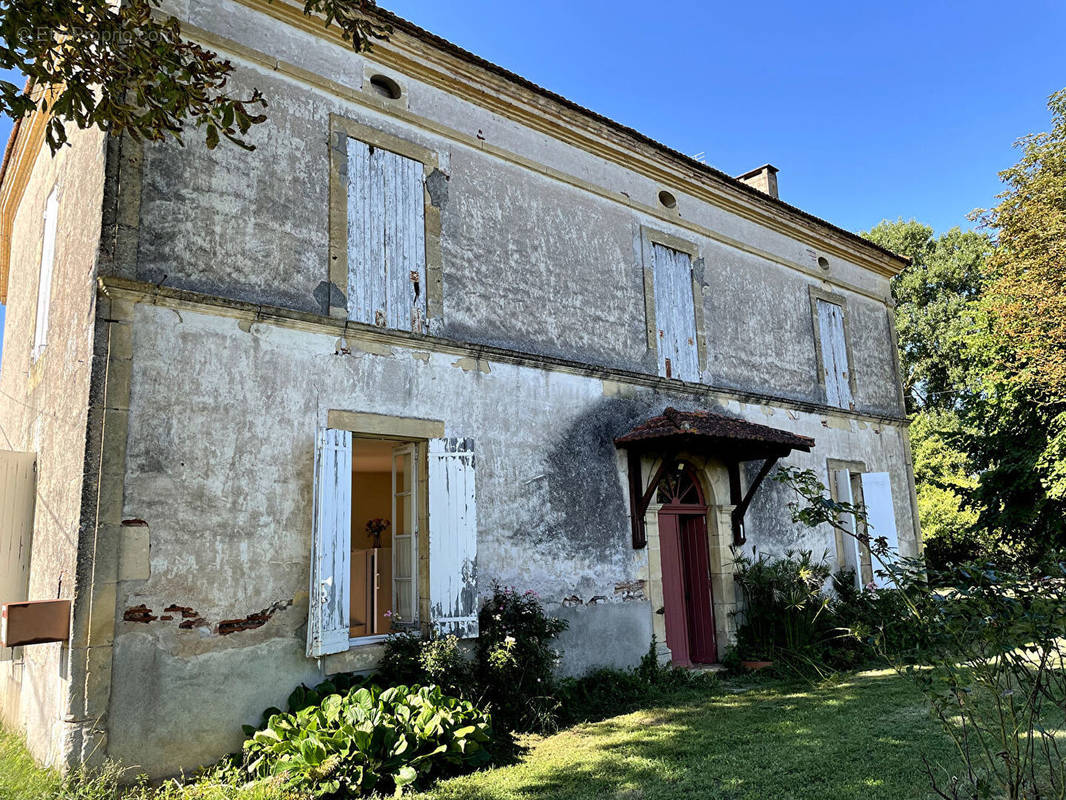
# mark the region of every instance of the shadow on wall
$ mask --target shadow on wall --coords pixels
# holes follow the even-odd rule
[[[615,560],[626,549],[630,536],[627,523],[628,509],[623,481],[618,472],[618,452],[613,440],[641,421],[661,411],[653,396],[646,399],[606,398],[588,409],[558,434],[545,458],[546,507],[529,507],[536,515],[519,522],[516,531],[529,536],[536,546],[549,546],[558,557],[577,556],[587,559]]]

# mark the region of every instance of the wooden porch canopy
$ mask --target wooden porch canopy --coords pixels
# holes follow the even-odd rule
[[[662,415],[651,418],[614,440],[617,447],[627,450],[633,542],[635,550],[646,546],[645,514],[664,471],[684,452],[712,457],[723,461],[728,469],[730,485],[730,502],[734,507],[732,514],[732,528],[734,544],[744,544],[743,518],[754,494],[779,459],[788,455],[794,450],[809,452],[816,443],[813,438],[766,426],[705,411],[684,412],[667,406]],[[748,461],[763,461],[762,468],[742,497],[739,464]],[[647,487],[642,486],[640,460],[643,455],[658,456],[662,461]]]

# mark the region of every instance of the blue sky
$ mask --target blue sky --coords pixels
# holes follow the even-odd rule
[[[1066,85],[1066,3],[1056,0],[1012,3],[972,2],[759,2],[731,3],[563,2],[507,3],[484,0],[384,0],[383,6],[484,57],[688,154],[704,152],[708,163],[733,175],[770,161],[779,168],[781,198],[849,230],[863,230],[886,218],[917,218],[942,231],[956,225],[969,226],[966,216],[973,208],[991,205],[999,188],[997,172],[1015,162],[1012,143],[1023,134],[1047,128],[1046,96]],[[11,122],[1,120],[0,137],[6,140]]]

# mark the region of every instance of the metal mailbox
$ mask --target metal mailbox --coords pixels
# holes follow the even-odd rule
[[[48,600],[5,603],[0,608],[0,646],[11,647],[52,642],[68,641],[70,626],[70,600]]]

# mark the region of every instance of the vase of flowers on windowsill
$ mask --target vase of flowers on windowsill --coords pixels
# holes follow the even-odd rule
[[[390,527],[390,521],[386,519],[377,518],[368,520],[365,527],[366,533],[372,539],[374,548],[381,548],[381,535]]]

